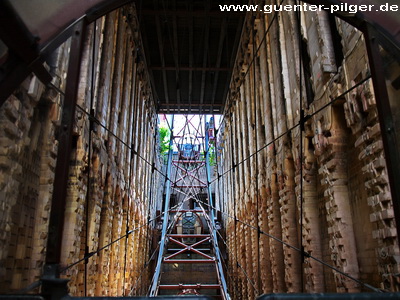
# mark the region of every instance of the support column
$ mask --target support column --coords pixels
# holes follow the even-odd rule
[[[356,246],[351,213],[350,201],[348,193],[347,178],[348,178],[347,171],[348,162],[346,153],[347,149],[347,136],[348,134],[342,110],[339,106],[334,106],[326,109],[329,111],[324,113],[325,118],[323,122],[319,121],[314,131],[318,133],[314,138],[315,151],[320,167],[318,171],[322,178],[321,183],[323,187],[328,226],[328,232],[330,236],[329,248],[331,249],[331,258],[335,266],[344,272],[357,279],[359,278],[359,269],[357,259]],[[337,292],[359,292],[360,288],[357,283],[334,272],[337,289]],[[331,116],[331,119],[326,120],[326,116]]]

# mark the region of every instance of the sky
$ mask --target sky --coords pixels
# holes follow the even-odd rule
[[[216,128],[218,128],[221,120],[221,115],[184,115],[180,114],[174,115],[161,114],[158,115],[159,121],[159,127],[170,128],[173,120],[173,128],[175,139],[174,143],[185,144],[189,143],[192,144],[203,144],[205,140],[203,140],[205,129],[205,122],[209,122],[213,117]],[[174,146],[174,150],[177,150],[176,146]]]

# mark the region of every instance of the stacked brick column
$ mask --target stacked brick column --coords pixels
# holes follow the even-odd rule
[[[325,123],[320,124],[315,130],[318,134],[314,140],[316,151],[320,166],[318,171],[321,178],[321,184],[324,190],[325,207],[327,212],[328,230],[330,238],[329,246],[331,250],[331,258],[336,267],[355,278],[359,278],[359,269],[356,252],[355,241],[348,188],[347,183],[347,166],[348,162],[347,155],[347,145],[346,141],[348,132],[343,123],[343,115],[338,107],[329,108],[329,112],[325,114]],[[338,292],[356,292],[360,290],[358,284],[336,273],[335,278]],[[332,119],[326,119],[330,111],[332,115]]]
[[[368,80],[348,94],[344,106],[345,111],[346,123],[351,129],[354,139],[354,146],[357,150],[357,157],[363,167],[361,169],[364,176],[364,185],[366,192],[366,201],[370,209],[369,221],[373,224],[372,238],[376,241],[378,247],[375,251],[376,261],[380,275],[368,280],[379,280],[381,289],[399,289],[400,285],[399,279],[395,276],[399,271],[399,263],[397,258],[400,254],[393,209],[384,154],[380,128],[372,85],[372,81]],[[365,68],[358,67],[353,69],[345,68],[346,73],[347,85],[349,87],[356,85],[358,80],[367,76]],[[362,39],[358,40],[359,50],[350,54],[347,58],[348,62],[358,61],[360,66],[368,66],[368,63]],[[347,32],[343,30],[342,34],[346,36]]]

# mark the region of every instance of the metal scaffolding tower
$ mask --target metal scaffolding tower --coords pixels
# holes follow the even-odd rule
[[[213,204],[213,194],[211,186],[211,169],[210,165],[211,147],[213,132],[213,119],[206,123],[206,116],[185,116],[183,124],[176,125],[172,119],[167,168],[167,178],[165,186],[165,200],[158,258],[149,294],[153,297],[160,295],[207,295],[219,299],[230,299],[221,262],[221,256],[217,238],[215,222],[215,213],[212,208]]]

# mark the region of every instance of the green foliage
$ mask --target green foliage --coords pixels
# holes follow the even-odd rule
[[[209,162],[210,166],[216,166],[216,152],[215,147],[214,145],[210,145],[208,150],[209,152]]]
[[[167,155],[170,148],[170,130],[167,128],[163,127],[159,127],[160,146],[160,154],[163,155]]]

